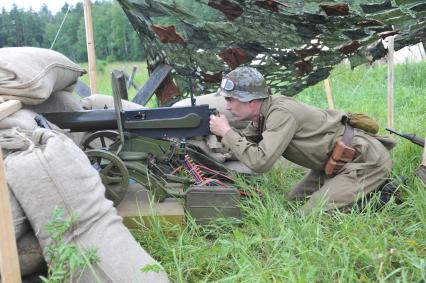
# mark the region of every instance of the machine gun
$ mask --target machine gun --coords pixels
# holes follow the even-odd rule
[[[46,119],[62,128],[76,132],[85,131],[94,132],[82,142],[82,147],[93,166],[97,169],[106,188],[106,197],[113,201],[115,205],[119,204],[124,196],[130,180],[141,184],[148,189],[155,200],[161,201],[170,196],[191,198],[198,202],[196,207],[200,207],[200,194],[206,192],[214,195],[216,190],[197,190],[196,186],[203,187],[221,187],[228,191],[222,194],[227,200],[220,200],[220,193],[210,198],[221,204],[225,203],[235,211],[238,207],[229,205],[236,202],[228,199],[231,194],[235,200],[239,191],[226,185],[233,181],[227,175],[228,169],[220,163],[216,162],[199,148],[186,142],[190,137],[210,135],[209,116],[216,111],[207,105],[180,107],[166,107],[125,111],[122,107],[121,101],[122,93],[127,90],[125,86],[124,76],[118,71],[113,71],[111,77],[112,81],[114,104],[115,110],[95,110],[53,113],[41,113]],[[196,194],[188,197],[188,192],[196,190]],[[202,201],[209,199],[208,195]],[[238,213],[231,214],[236,217]]]
[[[423,139],[419,137],[414,134],[407,134],[401,133],[389,128],[387,128],[385,129],[391,133],[395,134],[409,140],[413,143],[422,147],[424,147],[425,143],[425,139]]]

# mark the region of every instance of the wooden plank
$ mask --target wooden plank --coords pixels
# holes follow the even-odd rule
[[[394,122],[394,38],[395,37],[392,36],[388,37],[388,68],[387,89],[387,124],[388,128],[393,128]]]
[[[156,68],[151,75],[150,75],[148,80],[144,85],[141,90],[138,91],[138,92],[132,101],[132,102],[137,103],[141,105],[145,105],[149,100],[162,82],[166,77],[171,70],[171,66],[165,64],[161,64],[156,67]]]
[[[0,232],[0,273],[2,282],[12,283],[21,282],[21,275],[20,271],[17,247],[13,224],[9,195],[8,188],[6,183],[2,152],[0,147]]]
[[[22,104],[20,101],[16,100],[9,100],[0,104],[0,120],[14,113],[20,109],[22,108]]]
[[[123,217],[123,222],[127,228],[138,228],[138,222],[143,221],[145,225],[149,226],[151,217],[158,217],[162,220],[170,223],[183,225],[185,223],[184,210],[182,202],[184,200],[173,199],[175,198],[169,198],[160,203],[150,203],[148,196],[149,195],[148,191],[138,184],[136,184],[129,187],[127,194],[117,208],[118,214]]]
[[[126,83],[126,76],[124,71],[117,70],[113,70],[111,74],[111,76],[112,84],[115,85],[115,89],[118,91],[119,97],[120,95],[121,99],[128,100],[128,93]]]
[[[329,79],[325,79],[324,82],[324,83],[326,94],[328,104],[328,108],[329,110],[333,110],[334,108],[334,104],[332,95],[331,90]]]

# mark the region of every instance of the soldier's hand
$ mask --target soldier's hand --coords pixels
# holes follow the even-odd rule
[[[227,119],[223,114],[219,114],[217,115],[210,115],[210,131],[214,134],[218,136],[223,137],[231,128]]]

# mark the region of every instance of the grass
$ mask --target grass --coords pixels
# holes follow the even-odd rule
[[[243,186],[249,183],[258,187],[264,192],[264,198],[254,197],[244,199],[241,204],[242,220],[220,219],[208,226],[198,226],[190,219],[184,227],[164,223],[154,219],[152,227],[148,228],[142,226],[134,232],[135,237],[148,252],[161,263],[173,281],[178,282],[426,282],[426,189],[414,176],[414,172],[420,161],[421,148],[403,139],[392,152],[394,164],[393,174],[407,176],[407,183],[399,190],[404,204],[389,203],[379,211],[371,209],[361,213],[355,209],[347,213],[336,212],[328,213],[318,211],[307,217],[302,217],[297,213],[301,203],[288,202],[283,195],[304,175],[302,171],[292,168],[284,171],[276,170],[249,180],[240,180],[238,185]],[[382,134],[386,125],[386,113],[387,71],[385,66],[373,68],[362,66],[352,71],[345,65],[340,65],[332,73],[330,81],[336,108],[346,111],[367,113],[380,123]],[[426,62],[399,65],[395,66],[395,129],[426,137]],[[321,108],[327,108],[323,83],[319,83],[298,95],[296,99]]]

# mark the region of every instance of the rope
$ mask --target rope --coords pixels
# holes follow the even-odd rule
[[[365,72],[363,77],[362,78],[356,86],[352,92],[351,95],[352,96],[354,95],[361,84],[365,79],[368,74],[372,68],[372,66],[370,66],[366,72]]]
[[[65,21],[71,6],[69,5],[68,4],[68,8],[65,15],[57,32],[55,36],[54,41],[53,41],[51,46],[50,49],[52,49],[57,39],[60,32]]]

